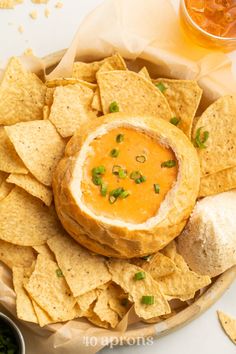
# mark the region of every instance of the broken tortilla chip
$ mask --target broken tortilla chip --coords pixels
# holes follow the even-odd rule
[[[172,119],[175,118],[177,119],[172,121],[180,128],[191,140],[192,127],[193,121],[199,105],[202,95],[202,90],[199,86],[196,81],[192,80],[181,80],[165,79],[159,78],[161,79],[153,80],[154,85],[163,84],[162,93],[166,98],[168,102],[173,115]]]
[[[87,292],[82,295],[81,295],[77,298],[77,302],[81,310],[85,313],[89,309],[91,304],[97,299],[98,293],[97,289],[93,289],[93,290]]]
[[[13,244],[23,246],[34,246],[43,244],[50,238],[61,233],[61,227],[53,207],[47,208],[41,201],[27,193],[22,189],[18,187],[14,187],[8,196],[0,202],[0,239]]]
[[[172,273],[176,270],[176,266],[174,262],[168,257],[159,252],[156,252],[150,260],[150,262],[145,262],[144,266],[141,268],[143,268],[150,273],[153,278],[155,280],[161,277],[168,275]]]
[[[55,261],[55,257],[53,253],[50,249],[47,244],[43,244],[38,246],[33,246],[33,249],[39,254],[43,255],[48,258],[54,261]]]
[[[146,67],[144,67],[137,73],[147,79],[148,81],[152,82],[151,78],[148,71]]]
[[[103,111],[104,114],[110,113],[110,105],[114,102],[116,102],[120,112],[142,115],[143,114],[147,114],[155,116],[155,117],[164,119],[170,121],[172,114],[166,99],[160,91],[150,82],[135,72],[129,71],[111,71],[109,72],[102,72],[97,74],[97,77]]]
[[[235,142],[236,136],[236,96],[227,95],[220,98],[208,107],[199,119],[195,127],[193,135],[193,141],[197,147],[201,170],[202,177],[236,166],[236,146]]]
[[[105,263],[105,258],[101,256],[92,254],[81,246],[69,236],[63,236],[59,235],[48,241],[48,245],[55,255],[57,261],[74,296],[76,297],[84,294],[106,283],[112,279]]]
[[[217,311],[219,320],[221,324],[222,327],[227,335],[235,345],[236,343],[236,319],[233,318],[221,311]]]
[[[53,194],[52,196],[52,191],[47,187],[38,181],[30,174],[25,175],[21,174],[10,174],[6,181],[11,184],[14,184],[23,189],[33,196],[40,199],[42,201],[48,206],[50,206],[52,202]]]
[[[36,254],[32,248],[30,247],[19,246],[0,240],[0,260],[5,264],[11,269],[14,267],[27,267],[31,266],[32,262],[36,260]]]
[[[108,288],[98,291],[98,297],[93,309],[94,313],[99,317],[102,322],[107,322],[112,328],[116,327],[119,321],[119,317],[117,313],[113,310],[111,308],[109,304],[109,299],[110,301],[111,294],[108,289]]]
[[[4,74],[4,75],[0,84],[0,94],[1,98],[0,103],[0,124],[7,125],[11,125],[20,122],[36,120],[43,118],[43,110],[46,87],[38,77],[33,73],[26,71],[18,58],[14,57],[10,59]]]
[[[200,184],[200,188],[198,197],[203,197],[207,196],[221,193],[236,188],[236,166],[218,172],[201,178]]]
[[[60,136],[51,122],[47,120],[42,120],[40,121],[36,121],[19,123],[13,126],[5,127],[7,134],[11,141],[17,153],[34,177],[40,182],[48,186],[51,186],[53,172],[64,152],[65,146],[65,142]]]

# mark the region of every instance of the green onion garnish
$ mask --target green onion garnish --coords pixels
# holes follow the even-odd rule
[[[174,160],[167,160],[169,161],[165,161],[161,163],[161,167],[164,168],[162,167],[171,168],[175,166],[176,166],[176,161]]]
[[[162,92],[162,93],[167,89],[162,82],[160,82],[154,85]]]
[[[98,175],[94,175],[92,178],[93,183],[98,186],[101,185],[102,185],[102,178]]]
[[[109,199],[110,204],[114,204],[116,202],[117,198],[112,195],[111,196],[110,194]]]
[[[122,134],[118,134],[116,137],[116,142],[119,143],[123,142],[124,140],[124,135]]]
[[[143,175],[138,171],[134,171],[130,174],[130,178],[134,180],[136,180],[136,179],[141,177]]]
[[[101,190],[100,188],[101,194],[101,195],[105,197],[107,194],[108,187],[106,183],[102,183],[101,186]]]
[[[119,170],[120,172],[121,166],[119,165],[114,165],[112,169],[112,174],[117,175],[119,175]]]
[[[159,194],[160,192],[160,186],[161,185],[157,184],[152,185],[154,186],[154,190],[156,194]]]
[[[110,196],[115,196],[113,197],[117,198],[122,194],[120,193],[124,192],[124,188],[122,187],[120,187],[115,189],[111,191],[110,192]]]
[[[112,113],[119,112],[119,107],[116,101],[114,101],[110,104],[109,109],[110,113]]]
[[[201,127],[197,129],[196,136],[194,140],[194,145],[199,148],[201,149],[205,149],[206,147],[205,142],[208,140],[209,136],[209,132],[204,130],[203,135],[201,139],[201,129],[204,127]]]
[[[110,155],[110,156],[115,158],[118,157],[119,153],[119,150],[115,148],[111,150]]]
[[[152,255],[147,255],[140,258],[142,259],[149,262],[151,259]]]
[[[144,272],[139,272],[135,274],[134,277],[135,280],[140,280],[145,279],[146,275],[146,273]]]
[[[176,117],[174,117],[170,119],[170,123],[176,126],[180,123],[181,119]]]
[[[140,184],[146,181],[146,177],[145,176],[141,176],[140,178],[135,179],[135,183],[138,184]]]
[[[57,277],[64,277],[63,273],[61,269],[57,269],[56,272]]]
[[[141,303],[144,304],[149,305],[153,305],[155,301],[154,296],[142,296]]]
[[[136,161],[140,163],[143,163],[147,160],[145,156],[143,155],[140,155],[136,156]]]
[[[119,196],[119,198],[123,199],[127,198],[130,194],[130,192],[128,191],[123,191]]]
[[[93,176],[98,175],[103,175],[106,171],[105,167],[102,165],[97,167],[96,167],[92,169],[92,174]]]
[[[123,169],[120,169],[118,173],[119,178],[123,179],[127,177],[127,171]]]

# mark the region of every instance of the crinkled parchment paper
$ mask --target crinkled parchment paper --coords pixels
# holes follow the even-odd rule
[[[236,79],[233,75],[231,69],[232,62],[225,54],[205,49],[193,44],[185,35],[179,26],[178,18],[169,0],[107,0],[87,16],[81,25],[70,47],[57,67],[49,76],[51,78],[61,76],[71,76],[74,59],[89,61],[100,59],[110,55],[117,51],[128,60],[128,65],[137,70],[145,65],[148,69],[152,77],[168,77],[186,79],[197,79],[200,85],[204,90],[204,95],[201,105],[201,110],[221,95],[236,93]],[[20,323],[26,340],[28,354],[51,354],[55,353],[86,354],[95,353],[115,338],[122,337],[129,322],[129,331],[142,327],[142,335],[155,335],[155,326],[138,323],[135,315],[132,311],[124,318],[117,329],[112,331],[97,328],[84,320],[71,321],[65,324],[52,325],[42,329],[35,325],[27,323]],[[11,274],[4,266],[0,264],[0,304],[15,317],[15,295],[12,289]],[[38,63],[28,60],[27,64],[31,69],[36,70]],[[89,344],[89,338],[93,338]]]

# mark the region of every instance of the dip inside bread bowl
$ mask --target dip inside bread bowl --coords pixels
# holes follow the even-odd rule
[[[199,188],[200,172],[197,154],[192,144],[182,131],[170,123],[156,117],[144,116],[134,116],[117,113],[113,113],[99,118],[92,124],[85,127],[73,136],[67,146],[65,156],[59,164],[55,172],[53,183],[56,209],[59,217],[64,227],[73,238],[92,251],[107,256],[126,258],[139,257],[158,251],[180,234],[194,206],[198,193]]]

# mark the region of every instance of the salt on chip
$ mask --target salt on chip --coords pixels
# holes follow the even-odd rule
[[[22,319],[22,320],[35,323],[38,323],[37,317],[35,313],[33,305],[24,287],[25,268],[21,267],[13,267],[13,283],[16,294],[16,306],[17,314],[18,318]]]
[[[17,245],[26,246],[34,246],[43,244],[50,238],[60,233],[61,231],[61,226],[55,212],[53,207],[48,208],[39,200],[18,187],[14,187],[10,194],[0,202],[0,239]]]
[[[9,138],[8,137],[4,128],[0,126],[0,171],[3,171],[7,173],[18,173],[27,174],[28,172],[27,168],[26,168],[21,160],[17,154]]]
[[[51,122],[47,120],[42,120],[38,121],[26,122],[19,123],[13,126],[5,127],[7,134],[11,141],[17,153],[34,177],[43,184],[50,186],[52,181],[52,175],[55,169],[64,152],[65,146],[65,142],[60,136]]]
[[[131,114],[140,114],[138,115],[147,114],[152,115],[158,118],[160,118],[170,121],[172,114],[166,99],[160,91],[150,82],[135,72],[129,71],[111,71],[109,72],[102,72],[97,74],[97,79],[100,92],[102,106],[103,108],[103,113],[106,114],[110,112],[110,106],[112,102],[116,102],[119,108],[119,111]]]
[[[22,174],[10,174],[6,181],[11,184],[14,184],[23,189],[33,196],[40,199],[42,201],[48,206],[50,206],[52,202],[53,197],[52,192],[52,190],[47,187],[34,178],[31,174],[24,175]]]
[[[94,313],[99,317],[102,322],[106,322],[109,323],[112,328],[116,327],[119,321],[119,317],[117,313],[113,310],[111,308],[109,304],[110,297],[111,295],[108,289],[109,288],[102,290],[100,290],[98,295],[97,300],[93,309]]]
[[[94,95],[93,90],[85,86],[78,84],[73,85],[69,85],[62,87],[57,87],[54,92],[54,98],[49,117],[49,119],[55,126],[60,135],[65,138],[71,136],[82,126],[86,124],[91,120],[93,120],[96,116],[95,112],[92,111],[91,106],[92,100]]]
[[[89,82],[93,82],[92,83],[96,82],[96,75],[99,69],[103,66],[103,70],[126,70],[126,66],[124,61],[122,57],[118,54],[106,58],[100,61],[97,61],[89,63],[79,62],[75,62],[73,66],[73,72],[72,76],[79,79]]]
[[[97,255],[93,255],[88,251],[82,247],[70,237],[65,235],[63,237],[59,235],[48,241],[48,245],[55,255],[57,261],[61,269],[72,292],[75,297],[82,295],[91,290],[95,289],[111,280],[111,277],[106,265],[104,257]]]
[[[192,80],[178,80],[159,78],[161,79],[153,80],[154,84],[163,84],[164,86],[163,94],[166,98],[168,102],[174,118],[175,117],[180,120],[177,126],[191,139],[191,136],[193,120],[197,111],[202,95],[202,89],[198,85],[196,81]]]
[[[56,262],[53,261],[42,255],[39,255],[36,262],[35,268],[28,282],[25,286],[26,290],[37,304],[51,317],[53,321],[65,321],[70,320],[78,316],[76,309],[76,299],[72,295],[64,277],[58,272],[59,268]]]
[[[220,98],[208,107],[199,119],[195,127],[193,134],[193,140],[197,139],[196,138],[197,133],[201,128],[200,140],[204,138],[201,135],[208,131],[209,136],[207,140],[204,144],[205,148],[198,148],[198,153],[200,164],[202,177],[236,166],[236,146],[235,142],[236,136],[236,96],[227,95]]]
[[[235,345],[236,343],[236,319],[233,318],[229,316],[221,311],[217,311],[219,320],[221,324],[222,327],[227,335],[231,340]]]
[[[47,244],[43,244],[38,246],[33,246],[33,248],[37,253],[42,255],[50,259],[55,261],[55,259],[54,255],[50,249]]]
[[[4,263],[11,269],[14,267],[27,267],[31,266],[32,262],[36,260],[36,254],[32,248],[30,247],[19,246],[0,240],[0,260]]]
[[[110,272],[112,276],[112,281],[121,287],[125,292],[129,294],[129,301],[134,302],[134,306],[136,314],[144,319],[148,319],[165,314],[170,313],[171,310],[167,301],[163,295],[160,289],[159,285],[151,276],[148,272],[145,272],[145,278],[141,280],[135,280],[135,274],[143,271],[143,269],[127,262],[122,260],[111,260],[107,262]],[[154,305],[147,305],[142,303],[142,296],[154,296]]]
[[[45,93],[46,87],[38,77],[33,73],[26,71],[18,58],[14,57],[10,59],[4,74],[4,75],[0,84],[0,124],[7,125],[11,125],[19,122],[37,120],[43,118],[43,110]]]
[[[148,81],[152,82],[151,78],[148,71],[146,67],[144,67],[137,73],[147,79]]]
[[[236,166],[218,172],[201,178],[200,184],[200,188],[198,197],[203,197],[207,196],[221,193],[236,188]]]

